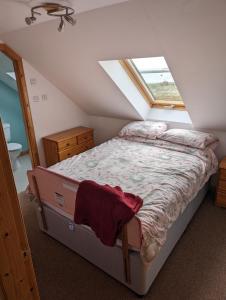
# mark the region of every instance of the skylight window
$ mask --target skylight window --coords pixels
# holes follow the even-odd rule
[[[122,60],[120,62],[126,71],[137,87],[149,102],[154,106],[170,106],[173,108],[180,107],[184,107],[183,100],[178,90],[175,82],[171,73],[164,57],[149,57],[145,58],[136,58],[132,59]]]

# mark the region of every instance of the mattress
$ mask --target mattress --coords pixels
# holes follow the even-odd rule
[[[156,141],[156,145],[154,140],[150,143],[137,142],[136,140],[126,140],[122,138],[115,138],[81,154],[65,160],[49,168],[48,171],[70,179],[79,182],[83,180],[93,180],[100,184],[108,184],[112,186],[120,186],[124,192],[132,193],[141,197],[144,203],[143,206],[137,214],[131,221],[128,227],[129,243],[137,248],[140,248],[141,254],[146,261],[151,261],[156,254],[160,249],[166,240],[168,230],[176,219],[185,209],[189,203],[197,194],[217,168],[217,159],[212,149],[207,149],[204,151],[188,147],[172,144]],[[75,204],[75,195],[66,206],[65,204],[63,211],[72,219],[74,214]],[[55,205],[57,195],[51,204],[49,200],[49,205]],[[70,191],[71,187],[76,193],[76,188],[67,186]],[[58,203],[61,201],[59,196]]]

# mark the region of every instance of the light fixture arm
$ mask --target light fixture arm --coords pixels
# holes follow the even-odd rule
[[[61,32],[64,26],[64,20],[65,20],[72,25],[74,25],[76,24],[76,20],[71,16],[75,14],[75,10],[73,8],[63,5],[56,3],[44,3],[41,5],[35,6],[31,8],[31,17],[26,17],[25,19],[25,23],[26,21],[27,25],[30,25],[36,21],[36,19],[35,15],[40,15],[42,14],[36,10],[43,9],[45,10],[47,15],[49,16],[56,17],[60,18],[60,24],[57,30]]]

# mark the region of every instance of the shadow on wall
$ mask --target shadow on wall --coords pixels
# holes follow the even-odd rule
[[[24,124],[22,111],[21,108],[19,96],[16,90],[13,89],[9,87],[1,81],[0,82],[0,115],[3,123],[9,123],[11,127],[11,142],[13,142],[18,143],[22,145],[22,151],[27,151],[28,149],[28,145],[26,133]]]

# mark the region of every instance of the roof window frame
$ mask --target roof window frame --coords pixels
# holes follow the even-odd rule
[[[152,95],[152,94],[143,79],[134,65],[131,59],[123,59],[119,60],[119,62],[122,67],[125,71],[134,84],[142,95],[147,103],[153,108],[159,108],[172,109],[185,110],[185,107],[184,102],[180,101],[159,100],[155,100]]]

